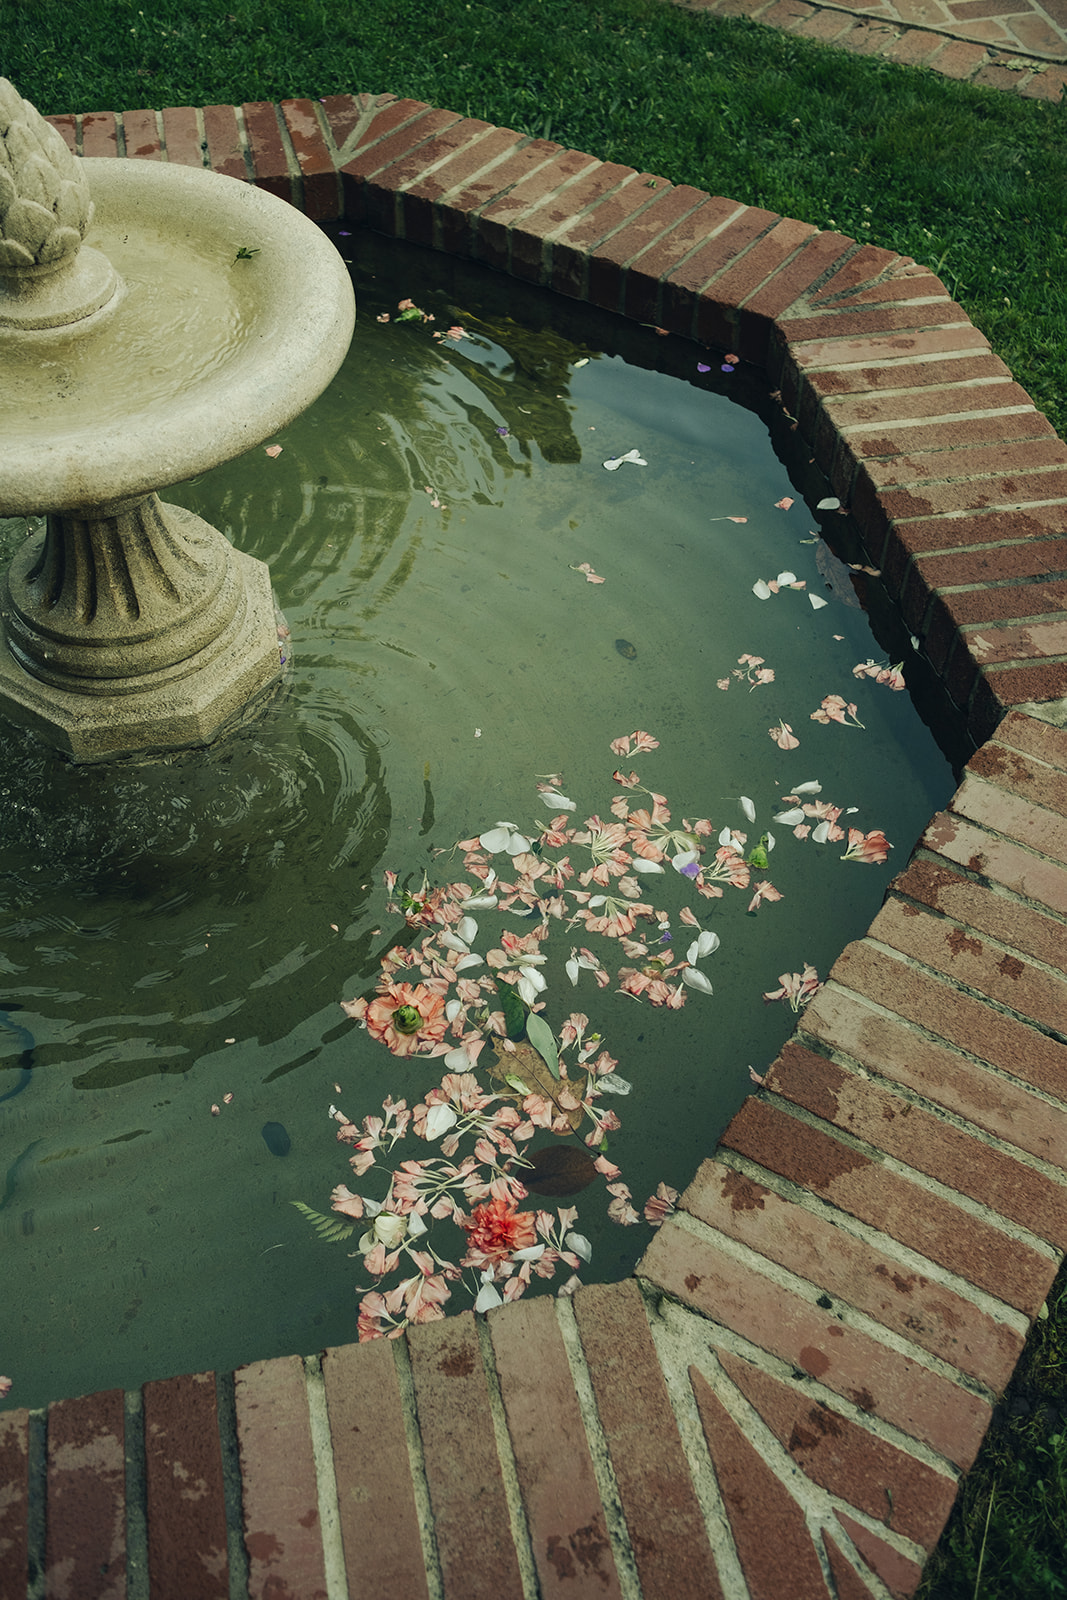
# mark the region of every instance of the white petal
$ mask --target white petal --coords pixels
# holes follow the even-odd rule
[[[451,1071],[463,1072],[471,1070],[471,1062],[464,1048],[456,1048],[448,1052],[443,1059],[443,1064]]]
[[[809,602],[813,609],[817,610],[823,608],[828,604],[827,600],[808,591],[808,596]]]
[[[445,1011],[446,1017],[449,1022],[454,1022],[463,1009],[463,1003],[458,999],[453,999],[448,1001],[445,1007]]]
[[[568,811],[575,811],[575,802],[555,791],[543,791],[541,795],[542,800],[551,810]]]
[[[715,952],[720,946],[720,938],[714,931],[701,931],[691,946],[687,955],[687,959],[692,965],[697,960],[706,955]]]
[[[742,795],[739,799],[740,808],[749,822],[754,822],[756,818],[756,809],[754,803],[749,797]]]
[[[382,1210],[383,1202],[379,1202],[365,1197],[364,1204],[364,1209],[366,1217],[373,1218]],[[365,1236],[370,1238],[370,1235]]]
[[[547,1246],[542,1243],[514,1252],[511,1259],[521,1262],[528,1261],[538,1261],[543,1255]]]
[[[718,842],[721,847],[725,847],[732,846],[734,842],[732,832],[729,826],[724,826],[718,836]]]
[[[512,834],[506,846],[507,852],[510,856],[516,856],[530,850],[531,842],[528,838],[516,832]]]
[[[472,1307],[475,1312],[485,1312],[503,1304],[502,1296],[491,1282],[483,1285]]]
[[[816,825],[812,832],[811,837],[813,841],[820,844],[826,842],[829,834],[830,824],[828,820],[823,820]]]
[[[482,848],[492,853],[496,853],[507,848],[512,834],[511,828],[506,825],[499,825],[495,828],[487,831],[479,836],[479,842]]]
[[[469,953],[455,963],[455,969],[457,973],[464,971],[483,964],[483,958],[475,953]]]
[[[795,807],[773,815],[773,820],[778,823],[789,826],[793,826],[804,821],[805,814],[802,808]]]
[[[536,994],[542,991],[547,987],[545,980],[535,966],[523,965],[520,969],[521,978],[525,978]]]
[[[687,985],[707,994],[713,994],[713,989],[711,983],[703,973],[693,966],[685,966],[681,972],[681,978]]]
[[[807,794],[812,793],[816,794],[821,792],[822,786],[818,780],[809,780],[802,784],[794,786],[793,791],[796,794]]]
[[[592,1246],[586,1237],[575,1232],[570,1232],[564,1236],[564,1245],[583,1260],[589,1263],[592,1253]]]
[[[413,1211],[408,1214],[407,1220],[408,1222],[408,1238],[414,1238],[419,1237],[429,1231],[421,1216]]]
[[[590,898],[587,904],[590,909],[596,909],[602,907],[606,902],[606,896],[602,895],[597,895]]]
[[[780,586],[787,586],[797,582],[796,574],[788,570],[778,573],[776,581]]]
[[[479,896],[472,896],[466,899],[463,904],[473,910],[476,909],[487,909],[495,907],[498,902],[496,895],[486,894]]]
[[[761,579],[756,582],[752,587],[752,591],[756,597],[762,600],[766,600],[770,598],[772,592],[766,582]]]
[[[608,1093],[623,1096],[627,1095],[633,1090],[630,1082],[613,1073],[596,1076],[595,1083],[598,1089]]]
[[[573,986],[577,984],[580,968],[580,964],[576,958],[571,958],[566,963],[565,970]]]
[[[469,943],[448,930],[444,930],[438,937],[441,945],[448,949],[465,955],[469,953]]]
[[[456,923],[454,931],[457,937],[464,941],[469,948],[477,934],[478,925],[475,919],[465,915]]]
[[[765,847],[768,853],[774,849],[776,841],[773,835],[768,831],[765,836]]]
[[[836,497],[827,497],[819,501],[816,508],[819,511],[831,511],[838,510],[841,504],[840,499]]]
[[[640,874],[662,874],[664,870],[662,863],[639,856],[633,856],[630,865],[632,870]]]
[[[699,853],[690,851],[692,852],[682,852],[671,858],[671,863],[677,872],[682,872],[684,868],[691,866],[699,861]]]

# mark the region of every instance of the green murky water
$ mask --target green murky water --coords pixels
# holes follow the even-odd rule
[[[355,1266],[342,1246],[322,1244],[289,1202],[327,1210],[331,1186],[351,1176],[326,1111],[334,1100],[359,1119],[390,1093],[415,1101],[440,1074],[396,1060],[341,1014],[339,999],[368,992],[402,922],[386,912],[381,873],[458,875],[433,855],[505,818],[525,829],[550,818],[535,796],[536,775],[558,773],[581,818],[610,814],[613,768],[634,769],[682,815],[778,838],[768,873],[785,898],[748,916],[745,893],[696,906],[722,946],[701,964],[716,989],[672,1013],[562,979],[566,935],[548,989],[550,1021],[586,1010],[634,1087],[612,1147],[639,1205],[661,1179],[681,1188],[790,1029],[791,1013],[760,996],[809,961],[823,974],[844,942],[862,932],[928,816],[950,793],[953,776],[907,696],[851,676],[855,662],[888,659],[862,611],[827,588],[811,533],[842,533],[843,518],[808,511],[775,448],[792,437],[743,370],[722,374],[718,356],[426,254],[340,238],[356,265],[359,324],[348,362],[323,399],[275,443],[166,496],[195,509],[268,564],[293,637],[292,681],[265,721],[219,750],[151,767],[75,770],[13,732],[0,747],[0,1234],[0,1370],[14,1377],[11,1406],[349,1340],[355,1336]],[[801,844],[769,819],[793,785],[811,779],[864,830],[882,828],[896,848],[886,866],[841,864],[841,846]],[[575,1199],[600,1279],[629,1272],[650,1234],[606,1222],[602,1186]],[[800,589],[757,599],[751,586],[786,569],[831,603],[816,612]],[[828,693],[856,702],[864,731],[809,720]],[[775,682],[716,688],[746,652],[764,657]],[[619,761],[609,741],[641,727],[660,739],[658,751]],[[407,295],[436,317],[432,324],[376,321]],[[784,717],[802,743],[785,753],[767,735]],[[602,465],[635,448],[648,464]],[[755,801],[755,825],[741,815],[740,795]],[[432,339],[458,322],[469,337]]]

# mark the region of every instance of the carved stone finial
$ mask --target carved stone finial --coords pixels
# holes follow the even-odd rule
[[[60,135],[29,102],[22,99],[9,81],[0,77],[0,267],[30,267],[59,262],[78,250],[94,214],[89,189],[77,162]]]
[[[99,311],[116,297],[120,283],[110,263],[96,251],[80,250],[95,210],[81,162],[68,149],[61,136],[30,103],[21,98],[9,80],[0,77],[0,327],[32,331],[77,323]]]

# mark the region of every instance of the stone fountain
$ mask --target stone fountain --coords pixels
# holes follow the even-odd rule
[[[0,586],[0,716],[34,731],[76,762],[145,755],[208,744],[266,704],[282,678],[284,653],[268,569],[191,512],[162,502],[156,491],[224,462],[261,443],[303,411],[329,383],[346,355],[356,315],[350,279],[340,256],[315,225],[289,205],[247,184],[202,170],[145,161],[80,158],[8,81],[0,78],[0,517],[30,517],[44,524],[19,547]]]

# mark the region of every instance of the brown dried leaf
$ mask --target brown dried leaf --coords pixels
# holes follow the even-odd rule
[[[597,1175],[595,1160],[585,1148],[560,1143],[531,1152],[524,1152],[524,1158],[532,1164],[517,1170],[516,1175],[528,1190],[542,1196],[568,1196],[578,1193],[590,1184]]]
[[[492,1047],[495,1062],[486,1064],[486,1069],[491,1077],[507,1085],[509,1078],[516,1078],[526,1085],[529,1092],[540,1094],[554,1104],[559,1112],[566,1117],[572,1129],[578,1130],[584,1115],[580,1105],[565,1103],[574,1099],[573,1087],[565,1081],[558,1081],[552,1074],[544,1058],[526,1041],[517,1041],[511,1049],[504,1050],[500,1044],[494,1041]]]

